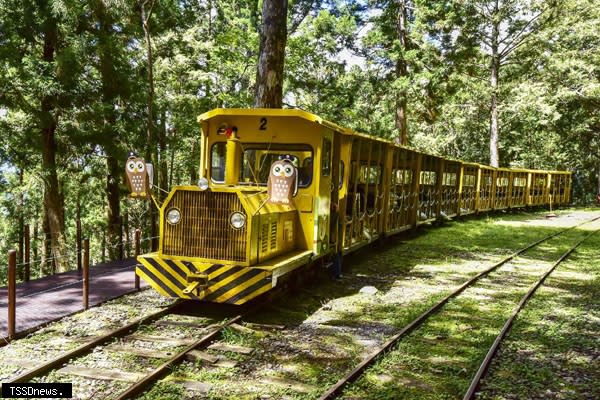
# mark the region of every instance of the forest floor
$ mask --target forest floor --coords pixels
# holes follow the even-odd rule
[[[252,322],[287,326],[281,330],[227,330],[223,342],[255,349],[251,355],[207,351],[222,361],[214,365],[186,361],[141,398],[148,399],[316,399],[365,357],[413,319],[477,273],[540,238],[600,215],[600,209],[564,209],[553,218],[546,218],[547,212],[506,212],[470,217],[436,226],[424,226],[413,232],[393,237],[345,258],[343,279],[333,280],[325,270],[295,290],[281,296],[252,316]],[[600,399],[600,235],[593,235],[553,273],[519,316],[480,387],[477,399]],[[460,299],[453,300],[428,322],[405,338],[343,393],[344,399],[461,399],[476,370],[512,309],[533,282],[572,244],[600,225],[598,221],[566,233],[515,261],[493,277],[482,279],[476,288],[466,290]],[[41,353],[48,357],[65,347],[64,341],[71,337],[86,337],[171,303],[150,290],[120,299],[65,319],[0,349],[0,377],[5,379],[20,371],[14,360],[32,359]],[[51,374],[42,381],[74,382],[74,398],[83,399],[116,396],[118,387],[105,381],[87,381]],[[84,360],[91,367],[123,369],[122,361],[115,361],[99,350]],[[202,382],[203,392],[189,392],[181,385],[182,381]],[[144,366],[143,360],[133,357],[129,363]]]
[[[187,394],[169,383],[174,380],[196,380],[207,384],[210,389],[200,397],[196,394],[189,398],[230,399],[315,399],[366,356],[406,324],[472,276],[526,245],[549,234],[600,215],[600,209],[568,209],[557,212],[556,218],[546,218],[547,212],[498,213],[449,222],[437,227],[424,227],[415,233],[391,238],[377,246],[345,258],[343,279],[334,281],[325,276],[282,298],[256,316],[257,322],[287,325],[287,329],[278,332],[232,333],[225,339],[231,343],[256,348],[251,358],[236,356],[236,365],[214,368],[187,363],[145,395],[145,399],[178,398]],[[600,250],[600,233],[589,239],[551,276],[518,318],[477,394],[481,399],[600,399]],[[485,278],[476,289],[468,289],[460,300],[452,301],[431,321],[412,333],[347,389],[342,397],[348,399],[454,399],[462,397],[485,354],[514,307],[532,283],[571,245],[592,229],[600,228],[598,223],[570,231],[508,266],[508,282]],[[512,271],[525,274],[528,281],[511,282]]]

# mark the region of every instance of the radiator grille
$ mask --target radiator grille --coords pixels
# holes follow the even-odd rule
[[[165,210],[175,207],[181,211],[181,221],[174,226],[164,220],[163,254],[168,255],[246,262],[246,226],[238,230],[232,228],[229,222],[230,215],[235,211],[243,212],[244,210],[236,194],[205,191],[195,191],[177,190]]]

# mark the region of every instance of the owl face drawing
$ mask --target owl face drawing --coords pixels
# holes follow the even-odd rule
[[[287,160],[280,160],[275,162],[271,166],[270,173],[268,178],[267,187],[269,202],[275,204],[284,204],[289,205],[292,201],[292,197],[296,195],[298,184],[298,175],[297,170],[291,162]]]
[[[144,159],[136,156],[130,156],[126,162],[126,170],[127,184],[130,191],[130,197],[146,198],[148,194],[148,183],[146,167]]]

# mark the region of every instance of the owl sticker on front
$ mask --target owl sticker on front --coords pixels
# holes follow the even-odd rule
[[[274,162],[271,166],[267,184],[268,201],[269,203],[291,205],[292,199],[296,194],[298,186],[298,173],[296,168],[289,159],[282,159]]]
[[[130,191],[130,197],[144,199],[149,195],[148,175],[144,159],[132,154],[131,154],[126,162],[126,170],[127,184]]]

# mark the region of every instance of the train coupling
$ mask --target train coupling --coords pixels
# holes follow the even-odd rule
[[[183,291],[184,294],[189,294],[195,291],[197,295],[202,290],[208,286],[208,275],[201,273],[192,273],[187,275],[187,281],[188,285],[186,287]]]

